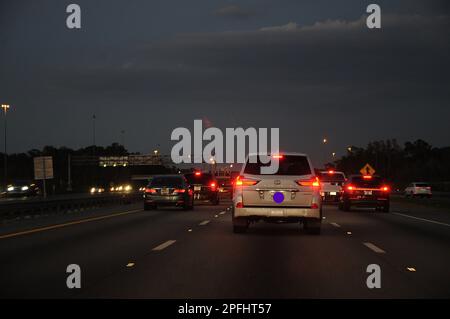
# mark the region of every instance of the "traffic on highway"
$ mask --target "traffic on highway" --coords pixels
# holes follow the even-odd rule
[[[199,318],[275,317],[285,311],[321,310],[327,300],[407,300],[407,309],[417,299],[450,301],[450,94],[450,5],[441,0],[387,1],[279,1],[171,1],[75,0],[69,3],[53,0],[0,1],[0,205],[0,300],[147,300],[149,307],[170,317]]]

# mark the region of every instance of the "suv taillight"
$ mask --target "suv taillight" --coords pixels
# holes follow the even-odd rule
[[[156,189],[152,188],[147,188],[145,191],[145,193],[150,194],[155,194],[157,193]]]
[[[238,186],[253,186],[259,183],[261,181],[253,179],[245,178],[242,176],[238,176],[235,182],[235,185]]]
[[[308,180],[300,180],[294,181],[300,186],[307,186],[315,188],[320,188],[320,181],[318,177],[314,177]]]

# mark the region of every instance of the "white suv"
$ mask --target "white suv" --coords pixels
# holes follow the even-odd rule
[[[233,200],[233,229],[235,233],[245,233],[251,222],[262,220],[269,222],[301,222],[308,233],[320,234],[322,218],[322,205],[320,191],[320,180],[315,176],[313,167],[307,155],[298,153],[285,153],[281,155],[273,155],[279,162],[279,168],[277,174],[267,175],[261,174],[261,167],[269,165],[261,162],[258,154],[250,154],[238,177],[235,182]]]
[[[342,193],[342,186],[346,181],[346,177],[344,173],[338,171],[331,170],[327,171],[320,172],[321,190],[321,194],[324,202],[339,202],[341,191]]]
[[[429,184],[421,182],[412,182],[405,190],[405,196],[408,197],[408,196],[415,197],[426,197],[431,198],[432,196],[432,192],[431,187]]]

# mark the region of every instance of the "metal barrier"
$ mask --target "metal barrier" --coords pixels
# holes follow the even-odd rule
[[[95,195],[79,198],[43,199],[39,199],[23,201],[18,201],[2,202],[0,205],[0,220],[15,218],[26,215],[52,214],[63,213],[74,211],[82,211],[88,209],[128,204],[142,200],[142,193],[131,193],[129,194],[117,194]]]

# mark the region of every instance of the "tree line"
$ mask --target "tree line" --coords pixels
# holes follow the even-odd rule
[[[435,147],[423,140],[419,139],[413,142],[406,142],[402,147],[395,138],[387,140],[375,141],[371,142],[365,147],[351,146],[346,155],[327,165],[350,174],[359,174],[359,170],[367,163],[374,167],[377,175],[381,176],[392,182],[395,186],[401,188],[412,182],[427,182],[432,184],[436,190],[450,191],[450,147]]]

